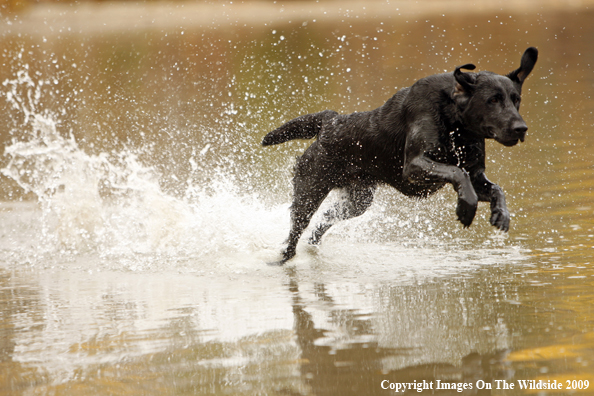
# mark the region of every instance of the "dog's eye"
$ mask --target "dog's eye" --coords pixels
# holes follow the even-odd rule
[[[499,102],[499,98],[497,97],[492,97],[489,101],[489,103],[495,104]]]

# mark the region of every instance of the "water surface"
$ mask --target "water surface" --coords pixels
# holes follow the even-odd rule
[[[35,24],[33,10],[2,16],[0,134],[4,150],[0,166],[0,394],[116,394],[367,395],[395,393],[381,388],[383,382],[466,382],[475,386],[462,392],[434,390],[435,394],[519,394],[517,380],[594,382],[593,256],[594,250],[594,149],[590,135],[594,126],[593,13],[586,7],[561,11],[538,6],[479,12],[478,6],[461,13],[446,9],[385,9],[328,5],[329,18],[318,4],[308,12],[291,13],[280,4],[264,7],[261,15],[225,13],[211,19],[184,19],[183,3],[160,9],[169,23],[137,24],[138,18],[163,22],[152,7],[127,9],[131,24],[84,22],[85,7],[63,6]],[[521,112],[529,126],[526,143],[508,149],[489,141],[487,175],[504,188],[513,220],[509,234],[501,234],[488,225],[489,205],[481,205],[473,225],[465,230],[455,219],[455,195],[449,187],[426,201],[410,200],[385,187],[379,190],[373,206],[364,216],[333,227],[319,248],[299,244],[297,257],[283,268],[269,267],[288,232],[292,164],[309,142],[293,142],[273,148],[259,147],[263,134],[297,115],[329,108],[345,113],[377,108],[395,92],[426,75],[453,70],[456,65],[472,62],[480,69],[506,73],[518,67],[521,54],[529,46],[539,47],[540,60],[525,85]],[[496,390],[502,380],[517,384],[514,390]],[[475,388],[480,381],[494,385],[492,390]],[[206,4],[204,12],[218,12],[217,4]]]

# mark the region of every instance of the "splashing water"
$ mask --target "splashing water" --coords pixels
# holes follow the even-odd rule
[[[130,150],[103,152],[97,155],[89,155],[80,148],[71,132],[66,138],[58,132],[59,122],[54,114],[37,110],[45,81],[35,82],[26,71],[21,71],[14,80],[7,80],[2,84],[9,89],[5,94],[7,101],[25,119],[13,134],[13,141],[4,151],[9,163],[0,171],[13,180],[23,189],[36,195],[41,209],[40,223],[41,227],[36,254],[52,255],[59,252],[74,254],[94,252],[103,257],[136,255],[210,258],[277,249],[275,241],[282,232],[270,224],[283,224],[278,217],[286,217],[286,207],[267,208],[253,196],[242,196],[223,174],[212,182],[208,193],[188,180],[185,197],[179,198],[164,193],[160,187],[157,171],[139,162],[138,155]],[[190,163],[195,168],[196,158],[190,158]]]

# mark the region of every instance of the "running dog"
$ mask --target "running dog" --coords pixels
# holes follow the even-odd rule
[[[485,139],[492,139],[506,146],[513,146],[524,141],[528,127],[519,113],[522,85],[532,70],[538,58],[537,48],[529,47],[522,56],[519,68],[506,75],[485,71],[474,73],[461,70],[475,70],[473,63],[457,67],[454,72],[428,76],[399,91],[383,105],[375,110],[344,115],[328,110],[295,118],[265,136],[261,145],[267,146],[279,144],[295,139],[317,138],[297,160],[293,181],[294,197],[291,209],[291,227],[286,247],[278,264],[282,265],[296,254],[297,243],[312,217],[332,189],[344,189],[343,199],[324,214],[322,222],[316,226],[309,240],[310,244],[319,244],[324,233],[336,222],[361,215],[371,205],[377,185],[381,183],[392,186],[407,196],[424,198],[450,183],[458,194],[456,214],[463,227],[469,227],[473,221],[479,201],[490,202],[491,211],[490,224],[505,232],[509,230],[510,217],[502,189],[485,177]]]

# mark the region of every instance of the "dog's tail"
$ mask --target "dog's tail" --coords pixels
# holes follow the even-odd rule
[[[295,139],[311,139],[318,135],[322,129],[323,124],[336,117],[338,113],[331,110],[327,110],[322,112],[300,116],[288,122],[266,135],[262,141],[262,145],[265,146],[280,144]]]

